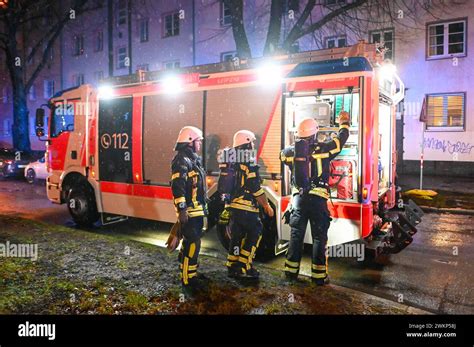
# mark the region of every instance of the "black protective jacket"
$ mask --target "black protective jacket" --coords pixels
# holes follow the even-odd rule
[[[349,136],[349,124],[341,124],[339,130],[337,137],[328,142],[317,142],[313,144],[310,151],[311,155],[310,159],[311,165],[311,185],[309,193],[320,196],[324,198],[329,198],[328,190],[329,184],[328,184],[330,173],[330,162],[339,154],[346,142]],[[292,178],[293,194],[299,191],[297,186],[296,188],[293,169],[295,153],[294,145],[287,147],[280,152],[280,160],[288,166],[292,172]]]
[[[191,148],[187,147],[178,151],[172,162],[171,169],[172,173],[171,180],[171,186],[175,205],[177,212],[186,209],[191,217],[197,217],[207,215],[207,208],[206,204],[207,198],[206,175],[199,157]]]

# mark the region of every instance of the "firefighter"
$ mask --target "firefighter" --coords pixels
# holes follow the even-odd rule
[[[175,148],[177,152],[172,162],[171,167],[172,171],[171,182],[172,193],[180,227],[180,233],[183,238],[182,245],[179,255],[180,271],[182,285],[185,292],[191,294],[199,287],[197,280],[198,257],[200,250],[204,221],[204,217],[207,213],[207,190],[205,184],[206,180],[205,173],[198,153],[201,148],[203,136],[201,130],[192,126],[186,126],[181,129],[178,137]]]
[[[281,151],[280,158],[291,170],[292,194],[291,206],[289,210],[289,224],[291,228],[291,235],[285,263],[285,275],[290,280],[296,280],[299,273],[305,234],[308,221],[310,222],[312,239],[312,270],[311,274],[312,282],[322,286],[329,283],[326,254],[327,235],[331,220],[326,201],[329,197],[329,188],[328,181],[330,173],[330,163],[340,152],[348,138],[350,118],[348,112],[342,111],[339,115],[339,132],[330,142],[317,142],[317,133],[319,129],[317,121],[312,118],[305,118],[298,123],[296,134],[297,138],[294,144]]]
[[[236,158],[245,158],[234,164],[235,180],[235,184],[228,207],[230,210],[230,221],[231,237],[229,247],[229,252],[226,264],[229,277],[240,278],[259,279],[259,273],[252,264],[253,259],[258,248],[262,237],[261,235],[263,227],[259,215],[259,204],[269,217],[273,217],[274,212],[267,199],[265,193],[260,184],[259,167],[252,159],[249,151],[255,151],[255,143],[256,137],[251,131],[245,130],[241,130],[236,132],[233,138],[233,149],[235,150]]]

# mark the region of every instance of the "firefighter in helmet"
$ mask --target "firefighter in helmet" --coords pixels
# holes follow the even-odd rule
[[[261,239],[261,235],[263,226],[259,217],[259,204],[269,217],[273,217],[274,212],[267,199],[264,191],[261,186],[259,172],[259,166],[255,163],[252,155],[245,155],[255,150],[255,143],[256,138],[253,132],[246,130],[240,130],[234,134],[233,141],[233,148],[236,153],[236,158],[245,158],[234,164],[235,172],[235,187],[230,197],[229,210],[230,208],[230,220],[231,238],[229,246],[229,252],[226,265],[228,269],[228,276],[236,278],[243,277],[253,279],[259,279],[259,273],[254,267],[252,262]]]
[[[285,263],[285,275],[290,280],[296,280],[299,273],[305,234],[308,221],[310,222],[312,238],[312,282],[318,285],[323,285],[329,282],[328,278],[326,253],[327,235],[331,220],[326,201],[329,197],[329,187],[328,183],[330,172],[330,163],[340,152],[347,140],[349,135],[350,118],[348,112],[342,111],[339,115],[339,132],[330,142],[318,142],[316,137],[319,129],[317,121],[312,118],[305,118],[298,123],[296,131],[297,138],[294,144],[281,151],[280,160],[290,168],[292,175],[292,198],[290,207],[285,214],[289,213],[289,224],[291,228],[291,235]]]
[[[201,148],[203,136],[201,130],[192,126],[186,126],[181,129],[178,137],[175,148],[177,152],[172,161],[171,167],[172,171],[171,182],[172,193],[180,227],[180,233],[183,238],[182,245],[179,255],[180,271],[183,290],[190,290],[190,292],[198,288],[197,276],[198,260],[204,223],[204,217],[207,213],[206,203],[207,199],[206,179],[204,170],[198,153]]]

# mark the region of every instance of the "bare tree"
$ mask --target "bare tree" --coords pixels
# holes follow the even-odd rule
[[[1,0],[0,5],[0,48],[6,56],[6,64],[13,92],[13,120],[12,135],[14,148],[27,152],[31,150],[29,135],[29,113],[26,100],[27,92],[31,87],[42,70],[48,62],[50,52],[61,32],[69,21],[86,11],[96,8],[101,5],[99,1],[81,0],[72,0],[68,3],[58,0]],[[43,20],[47,23],[36,32],[27,32],[26,27]],[[32,68],[25,68],[25,61],[34,62],[34,58],[39,58]],[[32,49],[25,54],[25,49],[28,45]]]
[[[267,32],[263,55],[281,54],[291,52],[293,47],[298,40],[306,36],[312,37],[315,41],[322,43],[321,36],[317,33],[326,32],[331,27],[338,27],[357,36],[366,35],[370,28],[397,24],[403,27],[422,30],[419,26],[415,25],[420,17],[427,15],[436,18],[435,9],[448,9],[450,0],[361,0],[341,1],[309,0],[296,1],[292,0],[269,0],[270,10],[264,25],[267,26]],[[245,4],[242,0],[223,0],[226,6],[228,6],[232,17],[232,25],[236,47],[239,57],[247,58],[252,56],[245,29],[243,12]],[[291,20],[285,21],[289,28],[283,22],[283,17],[291,17]]]

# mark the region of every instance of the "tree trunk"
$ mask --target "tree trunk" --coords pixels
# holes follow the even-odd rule
[[[251,51],[248,40],[247,35],[245,31],[243,15],[243,0],[224,0],[226,4],[230,9],[232,20],[232,27],[235,43],[236,41],[236,49],[240,58],[243,59],[251,58]]]
[[[31,152],[31,147],[29,135],[29,114],[26,97],[26,92],[24,84],[21,78],[14,81],[13,90],[13,124],[12,133],[13,147],[20,151]]]
[[[280,42],[281,24],[283,9],[283,0],[272,0],[271,6],[270,19],[269,27],[263,54],[265,55],[271,55],[276,53],[279,49]]]

